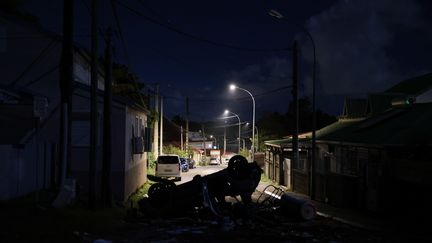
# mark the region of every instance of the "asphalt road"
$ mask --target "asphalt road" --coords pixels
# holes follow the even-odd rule
[[[214,173],[221,170],[226,168],[228,166],[226,165],[210,165],[206,166],[197,166],[197,167],[193,169],[189,169],[189,171],[187,172],[182,172],[182,177],[181,181],[177,182],[174,183],[178,185],[191,181],[192,180],[194,176],[199,175],[203,176]]]

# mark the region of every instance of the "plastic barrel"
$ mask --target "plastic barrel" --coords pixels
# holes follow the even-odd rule
[[[316,215],[316,211],[315,206],[311,203],[309,201],[293,197],[286,193],[281,196],[280,203],[282,210],[288,214],[297,216],[298,217],[305,220],[309,220],[313,219]]]

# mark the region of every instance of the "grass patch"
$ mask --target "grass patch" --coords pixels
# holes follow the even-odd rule
[[[148,180],[144,185],[139,188],[128,198],[128,202],[131,203],[134,208],[138,208],[138,201],[143,198],[144,198],[148,191],[151,185],[152,185],[156,182],[153,182]],[[128,206],[130,206],[129,204]]]
[[[261,175],[261,177],[260,181],[262,182],[266,182],[273,183],[273,181],[268,178],[263,172]]]

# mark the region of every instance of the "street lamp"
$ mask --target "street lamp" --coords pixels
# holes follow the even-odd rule
[[[255,142],[254,144],[255,136],[255,104],[255,100],[252,94],[247,90],[233,84],[232,83],[229,87],[231,91],[233,91],[237,89],[244,91],[249,94],[252,99],[253,103],[253,119],[252,123],[253,127],[252,138],[252,145],[251,149],[252,155],[252,161],[254,161],[254,150]]]
[[[211,135],[210,134],[210,138],[214,141],[214,143],[212,147],[213,149],[217,149],[217,141],[215,136]]]
[[[310,195],[313,200],[315,198],[313,178],[315,167],[315,160],[316,154],[315,156],[316,142],[316,88],[316,48],[314,40],[312,36],[308,30],[304,28],[302,28],[304,33],[306,33],[306,34],[310,40],[313,48],[313,61],[312,84],[312,138],[312,142],[311,147],[312,147],[310,171],[311,172],[310,183]],[[275,10],[270,10],[268,13],[269,15],[278,19],[283,19],[284,17],[282,14]]]
[[[229,113],[235,116],[236,118],[237,116],[238,122],[238,136],[239,140],[238,145],[238,154],[240,154],[240,147],[241,132],[240,128],[241,130],[240,124],[241,122],[239,117],[238,114],[237,114],[226,109],[224,112],[225,115],[229,114]]]

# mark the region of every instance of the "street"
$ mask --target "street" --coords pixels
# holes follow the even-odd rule
[[[214,173],[221,170],[226,168],[228,166],[226,165],[210,165],[206,166],[197,166],[197,167],[193,169],[189,169],[189,171],[187,172],[182,172],[182,177],[181,181],[177,182],[174,183],[177,185],[179,185],[188,182],[192,180],[194,176],[199,175],[203,176]]]

